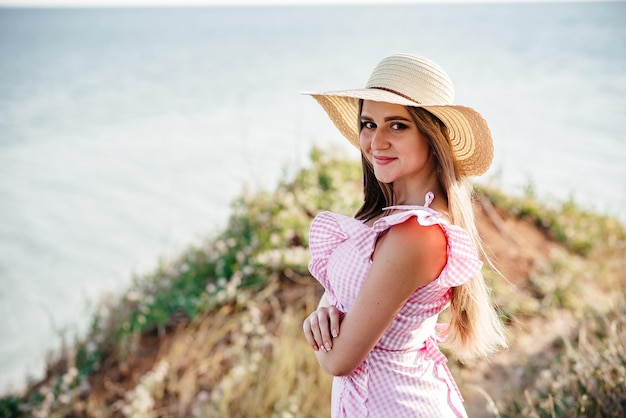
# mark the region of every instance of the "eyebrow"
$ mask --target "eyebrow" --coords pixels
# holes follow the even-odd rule
[[[412,119],[407,118],[403,116],[388,116],[390,117],[385,117],[384,120],[386,122],[400,120],[400,121],[413,122]],[[366,120],[371,121],[375,120],[371,117],[366,115],[361,115],[361,120]]]

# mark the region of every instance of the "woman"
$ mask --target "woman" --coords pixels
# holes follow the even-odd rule
[[[494,310],[482,275],[479,254],[482,250],[475,224],[471,199],[472,188],[467,177],[483,174],[490,166],[493,155],[491,135],[485,120],[473,109],[452,104],[453,86],[447,74],[436,64],[426,58],[405,54],[398,54],[383,59],[373,71],[365,89],[310,94],[317,100],[343,135],[361,150],[364,181],[364,203],[353,218],[324,211],[314,219],[310,230],[311,273],[326,288],[318,309],[305,319],[303,327],[306,338],[315,351],[319,363],[324,370],[333,375],[332,417],[466,417],[461,395],[446,365],[446,359],[437,346],[445,337],[448,347],[462,360],[488,355],[506,345],[503,327]],[[450,325],[437,324],[439,313],[450,305]]]

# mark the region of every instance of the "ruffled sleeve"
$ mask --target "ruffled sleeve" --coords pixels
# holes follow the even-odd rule
[[[316,216],[312,222],[309,233],[309,247],[311,255],[311,260],[309,264],[309,270],[314,277],[321,283],[328,293],[333,293],[327,276],[327,268],[329,259],[335,248],[347,239],[348,235],[341,228],[337,215],[330,212],[322,212]]]
[[[483,263],[479,258],[477,250],[468,233],[463,229],[453,225],[445,224],[441,224],[444,231],[447,237],[448,245],[448,260],[438,280],[441,285],[447,287],[452,287],[459,286],[467,282],[479,272]]]
[[[446,235],[448,256],[447,262],[439,277],[436,281],[443,287],[453,287],[461,285],[468,281],[479,272],[483,264],[480,260],[475,246],[468,233],[463,229],[457,226],[448,224],[440,215],[439,213],[428,208],[421,209],[413,209],[393,214],[381,219],[374,224],[374,227],[379,233],[395,225],[405,222],[411,217],[415,217],[420,225],[427,226],[439,224]]]

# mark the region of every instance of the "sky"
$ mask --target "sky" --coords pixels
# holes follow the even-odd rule
[[[381,0],[0,0],[0,7],[4,6],[17,7],[73,7],[77,6],[84,7],[132,7],[143,6],[147,7],[154,6],[197,6],[226,5],[234,6],[237,5],[291,5],[314,4],[366,4],[385,3],[389,4],[432,3],[501,3],[524,2],[541,2],[546,0],[391,0],[387,1]],[[553,1],[573,1],[571,0],[550,0]]]

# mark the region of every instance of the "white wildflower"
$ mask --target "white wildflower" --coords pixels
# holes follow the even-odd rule
[[[141,296],[141,295],[138,291],[134,290],[130,290],[126,295],[126,299],[131,302],[137,301],[140,300]]]

